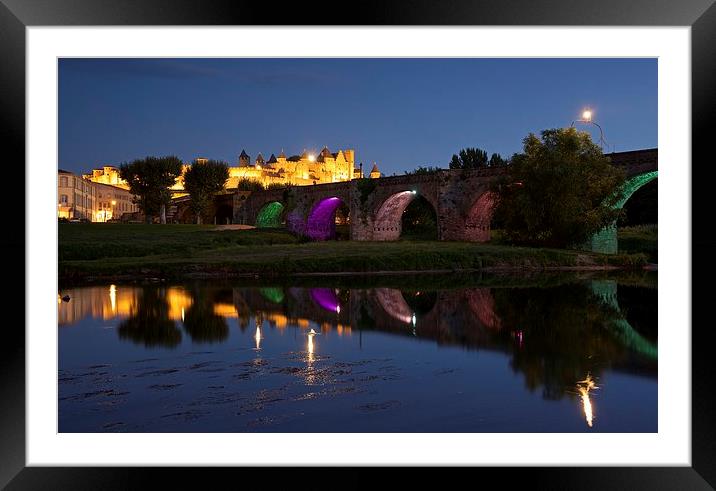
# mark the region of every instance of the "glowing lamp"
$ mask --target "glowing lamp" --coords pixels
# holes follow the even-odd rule
[[[588,109],[587,109],[583,111],[582,115],[582,119],[585,121],[590,122],[592,118],[592,111]]]
[[[317,157],[313,154],[309,154],[308,156],[308,160],[311,162],[315,162],[316,158]]]

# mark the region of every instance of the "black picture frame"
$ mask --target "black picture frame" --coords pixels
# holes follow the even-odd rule
[[[716,109],[716,7],[713,0],[535,0],[489,1],[371,0],[353,4],[321,1],[283,3],[221,0],[0,0],[0,137],[6,162],[25,162],[25,28],[29,26],[194,25],[473,25],[556,26],[564,25],[691,26],[692,112],[692,162],[701,162],[701,167],[692,165],[692,263],[699,264],[692,275],[692,467],[494,468],[481,469],[483,478],[524,478],[532,488],[567,489],[714,489],[716,485],[716,410],[711,393],[713,329],[704,314],[710,293],[704,280],[713,278],[714,268],[706,254],[716,246],[705,226],[700,229],[695,224],[709,224],[710,206],[703,197],[710,181],[704,173],[709,164],[707,132]],[[5,323],[0,359],[0,485],[12,489],[101,489],[145,487],[151,477],[161,478],[164,486],[173,481],[190,484],[186,469],[60,468],[26,467],[25,370],[25,336],[18,322]],[[5,257],[33,260],[25,254],[25,214],[15,212],[4,219],[14,231],[4,233],[1,243]],[[5,165],[5,177],[18,196],[11,198],[22,203],[31,183],[25,183],[24,165]],[[24,278],[19,261],[12,260],[5,267],[8,277]],[[3,299],[17,298],[17,280],[3,287]],[[359,471],[352,469],[342,474],[341,480],[348,480]],[[689,326],[669,326],[687,333]],[[221,480],[229,470],[222,470],[222,476],[212,476]]]

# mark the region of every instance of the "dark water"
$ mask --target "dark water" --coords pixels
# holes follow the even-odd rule
[[[60,289],[61,296],[70,295],[69,303],[58,298],[59,338],[59,432],[593,432],[657,432],[657,294],[655,273],[637,278],[481,279],[458,287],[459,281],[418,278],[369,287],[345,279],[316,287],[250,286],[218,282],[123,284]]]

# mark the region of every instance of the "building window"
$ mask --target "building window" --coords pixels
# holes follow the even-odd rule
[[[64,194],[60,196],[60,203],[63,203],[61,204],[66,205],[68,201],[68,196]]]
[[[66,176],[62,176],[60,179],[60,186],[63,187],[67,187],[68,181]]]

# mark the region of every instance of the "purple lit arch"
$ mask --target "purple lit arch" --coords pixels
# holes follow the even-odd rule
[[[321,307],[330,312],[340,312],[340,301],[333,289],[325,288],[311,288],[310,293],[313,300]]]
[[[331,197],[322,200],[314,206],[308,217],[305,230],[305,235],[314,240],[321,241],[327,240],[335,238],[336,234],[335,218],[337,209],[344,204],[340,198],[336,197]]]

